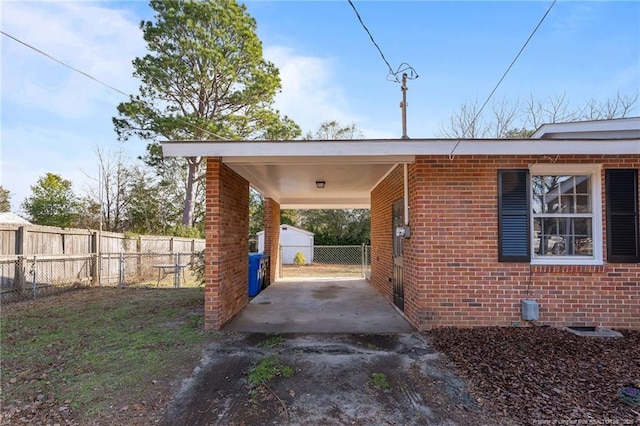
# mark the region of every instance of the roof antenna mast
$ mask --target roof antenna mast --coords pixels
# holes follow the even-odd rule
[[[402,92],[402,100],[400,104],[400,107],[402,111],[402,139],[409,139],[407,132],[407,114],[406,116],[407,108],[406,93],[408,89],[407,86],[407,77],[408,77],[407,73],[403,73],[402,78],[401,90]]]

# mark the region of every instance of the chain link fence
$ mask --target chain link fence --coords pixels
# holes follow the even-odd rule
[[[280,278],[361,278],[365,277],[370,265],[369,251],[368,246],[362,245],[336,246],[299,246],[283,245],[280,249],[281,253]]]
[[[75,288],[91,286],[95,270],[95,255],[48,256],[41,255],[39,256],[20,256],[0,259],[0,288],[1,294],[0,301],[4,303],[32,299],[49,295]]]
[[[202,286],[203,266],[202,252],[186,252],[184,253],[104,253],[100,255],[28,256],[8,256],[0,257],[0,303],[7,303],[34,299],[78,288],[106,286],[139,286],[172,288]],[[280,278],[360,278],[370,276],[370,246],[281,246],[281,257]]]
[[[100,285],[110,286],[153,285],[157,287],[193,287],[201,284],[201,277],[197,272],[199,263],[201,259],[200,252],[192,252],[188,253],[103,253],[100,257]]]
[[[0,259],[0,303],[6,303],[34,299],[78,288],[94,286],[137,286],[170,287],[174,288],[199,286],[202,282],[202,252],[182,253],[104,253],[100,255],[32,256],[6,256]]]

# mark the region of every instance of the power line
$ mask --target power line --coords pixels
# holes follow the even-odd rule
[[[449,155],[450,159],[453,159],[455,151],[467,133],[475,123],[478,118],[494,94],[518,59],[548,15],[554,6],[557,0],[553,0],[553,1],[547,10],[529,36],[519,51],[501,77],[477,113],[472,121],[455,144]]]
[[[130,95],[123,91],[96,78],[85,72],[70,65],[39,49],[34,46],[23,41],[1,30],[0,31],[1,34],[36,52],[61,65],[95,82],[124,96],[130,99]],[[175,117],[176,120],[193,128],[204,132],[220,140],[224,140],[226,139],[208,130],[195,125],[177,117]],[[145,100],[139,99],[140,101],[148,104]]]
[[[85,72],[76,68],[75,68],[37,48],[9,34],[5,32],[0,30],[0,33],[9,38],[21,44],[26,47],[31,49],[53,61],[65,67],[90,79],[97,83],[106,87],[123,95],[128,97],[128,94],[110,85],[99,80]]]
[[[418,78],[417,72],[408,64],[404,63],[399,66],[398,70],[394,71],[377,42],[375,40],[373,36],[363,21],[363,20],[352,1],[353,0],[348,0],[348,2],[352,8],[356,15],[361,25],[368,35],[371,41],[378,51],[382,59],[387,66],[389,72],[388,77],[393,77],[392,81],[394,81],[401,84],[401,80],[398,76],[404,74],[402,73],[407,73],[407,78],[412,79]]]

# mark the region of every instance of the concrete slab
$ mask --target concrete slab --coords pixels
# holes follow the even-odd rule
[[[512,424],[486,415],[467,391],[465,383],[456,376],[422,335],[416,332],[408,334],[286,334],[275,340],[273,335],[234,333],[224,334],[207,348],[200,364],[175,396],[162,424],[168,426],[251,425],[325,425],[492,426]],[[250,384],[249,375],[266,362],[280,370],[288,368],[290,374],[277,374],[262,385]]]
[[[248,306],[224,328],[224,332],[279,333],[409,333],[413,331],[412,327],[396,309],[390,304],[364,279],[342,280],[280,281],[272,284],[251,300]]]

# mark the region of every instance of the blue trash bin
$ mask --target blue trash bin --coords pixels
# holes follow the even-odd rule
[[[260,268],[263,255],[262,253],[250,253],[249,256],[249,269],[248,292],[249,296],[252,297],[256,296],[262,289],[262,275],[263,273]]]

